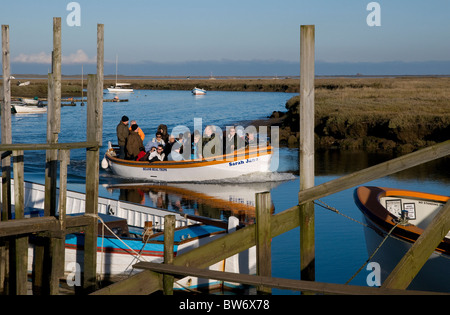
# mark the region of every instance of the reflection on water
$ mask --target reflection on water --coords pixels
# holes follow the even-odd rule
[[[278,186],[280,182],[269,182],[267,183],[242,183],[233,185],[229,184],[165,184],[138,183],[118,184],[107,186],[108,192],[113,195],[118,194],[118,199],[122,200],[159,208],[172,210],[177,212],[203,216],[211,218],[227,220],[231,216],[235,216],[242,222],[248,224],[254,223],[255,215],[255,195],[262,192],[271,191],[274,187]]]

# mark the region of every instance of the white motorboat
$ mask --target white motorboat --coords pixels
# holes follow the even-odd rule
[[[159,161],[155,162],[127,160],[118,158],[116,152],[109,142],[109,148],[102,162],[102,167],[106,169],[109,168],[116,175],[126,178],[142,179],[147,180],[169,182],[188,182],[211,181],[234,178],[255,173],[265,173],[270,172],[270,168],[272,156],[272,146],[244,148],[231,153],[218,156],[212,158],[176,161]]]

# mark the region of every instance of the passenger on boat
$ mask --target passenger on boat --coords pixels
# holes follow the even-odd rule
[[[141,128],[139,127],[138,126],[138,131],[137,131],[142,140],[143,142],[145,138],[145,135]],[[131,132],[131,127],[136,124],[137,124],[136,120],[132,120],[130,123],[130,127],[129,129]]]
[[[157,147],[160,143],[163,147],[167,144],[166,143],[162,138],[162,133],[158,131],[153,139],[146,144],[145,146],[145,150],[148,151],[154,146]]]
[[[257,138],[256,138],[254,133],[252,132],[248,132],[246,138],[246,148],[251,147],[257,147]]]
[[[123,116],[116,129],[117,136],[119,148],[119,158],[124,160],[125,156],[125,151],[126,141],[129,134],[128,123],[129,119],[127,116]]]
[[[169,135],[167,131],[167,125],[163,124],[160,124],[157,129],[157,132],[160,132],[162,136],[162,140],[166,143],[167,143],[169,139]]]
[[[163,152],[164,152],[165,156],[165,160],[168,160],[168,157],[171,152],[173,146],[176,142],[176,140],[174,136],[172,135],[170,135],[168,139],[168,142],[165,144]]]
[[[145,147],[144,146],[141,138],[137,130],[139,128],[137,124],[133,124],[131,128],[132,130],[130,134],[128,135],[126,143],[127,157],[127,159],[132,160],[136,160],[137,157],[141,151],[141,149]]]
[[[200,149],[199,151],[199,142],[201,138],[201,137],[200,133],[196,130],[194,133],[194,139],[192,145],[192,154],[191,159],[201,159],[202,157],[202,153]]]
[[[165,156],[164,151],[163,153],[164,148],[161,144],[157,146],[156,151],[151,153],[149,157],[149,161],[152,162],[159,161],[163,161]]]
[[[231,127],[228,129],[227,127],[227,133],[225,137],[224,146],[224,150],[226,154],[232,153],[233,152],[245,146],[245,142],[243,138],[238,136],[236,133],[236,129],[235,127]]]
[[[221,137],[220,133],[216,132],[215,126],[208,125],[205,129],[204,135],[202,140],[203,150],[202,148],[202,153],[205,158],[213,157],[222,155],[223,153],[223,146]]]

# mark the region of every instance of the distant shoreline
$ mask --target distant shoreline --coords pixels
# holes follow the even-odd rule
[[[317,78],[315,82],[315,120],[316,148],[332,148],[348,150],[358,150],[406,153],[443,141],[450,139],[450,95],[448,91],[450,84],[450,76],[408,76],[379,78],[379,77],[341,77],[332,78]],[[211,91],[276,92],[298,93],[296,97],[291,98],[286,104],[286,112],[267,113],[267,118],[250,123],[261,125],[275,125],[280,127],[280,141],[282,145],[298,146],[299,134],[298,110],[300,83],[298,78],[231,78],[212,79],[159,77],[159,79],[138,79],[131,81],[129,77],[120,77],[120,81],[131,83],[135,90],[192,90],[195,86]],[[38,79],[31,80],[28,86],[17,87],[18,79],[12,80],[12,97],[34,97],[47,98],[48,79]],[[62,97],[81,97],[81,80],[65,77],[62,83]],[[104,89],[115,83],[115,77],[105,76]],[[88,84],[84,79],[84,90]]]

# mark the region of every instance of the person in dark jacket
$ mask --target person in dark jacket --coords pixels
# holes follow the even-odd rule
[[[128,136],[127,138],[126,145],[126,153],[127,159],[132,160],[136,160],[136,159],[139,154],[144,148],[143,142],[138,132],[138,126],[139,125],[136,124],[132,125],[132,130]]]
[[[119,158],[124,160],[125,156],[125,152],[126,140],[129,134],[128,123],[129,120],[127,116],[123,116],[121,120],[116,128],[118,142],[119,148]]]

